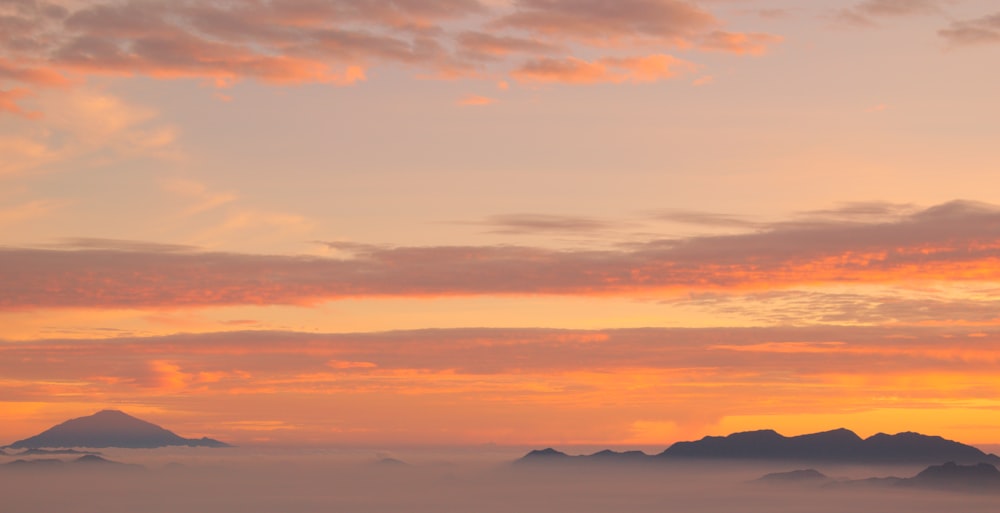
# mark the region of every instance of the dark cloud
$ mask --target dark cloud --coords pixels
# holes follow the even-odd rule
[[[1000,43],[1000,12],[982,17],[975,20],[955,21],[947,28],[939,31],[939,35],[954,45],[967,45]]]

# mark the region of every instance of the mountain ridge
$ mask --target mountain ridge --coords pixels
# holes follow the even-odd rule
[[[699,440],[677,442],[658,454],[651,455],[635,451],[620,453],[605,451],[589,455],[572,456],[550,448],[540,451],[532,451],[517,461],[522,463],[537,462],[636,462],[703,460],[801,461],[821,461],[826,462],[904,464],[919,463],[929,464],[950,461],[961,463],[1000,463],[1000,457],[986,453],[972,446],[940,437],[907,431],[892,435],[879,433],[864,439],[844,427],[833,430],[788,437],[770,429],[735,433],[725,436],[706,436]]]

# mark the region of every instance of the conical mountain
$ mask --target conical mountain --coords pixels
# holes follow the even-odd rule
[[[103,410],[92,415],[69,420],[53,427],[35,436],[15,442],[7,447],[16,448],[75,447],[106,448],[110,447],[123,448],[153,448],[171,446],[212,447],[227,447],[225,443],[208,438],[194,439],[187,439],[161,427],[116,410]]]

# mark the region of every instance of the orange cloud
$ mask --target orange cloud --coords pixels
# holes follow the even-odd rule
[[[585,84],[630,82],[634,83],[653,82],[672,78],[682,73],[690,71],[694,68],[693,64],[668,55],[656,54],[644,57],[620,58],[606,58],[593,61],[587,61],[571,57],[563,59],[540,59],[527,62],[520,68],[511,72],[511,76],[520,82]]]
[[[30,118],[35,118],[40,117],[40,113],[28,111],[24,110],[17,102],[21,98],[27,97],[32,95],[31,91],[23,88],[17,88],[5,91],[0,90],[0,112],[6,112]]]
[[[496,99],[483,96],[475,95],[467,95],[458,101],[458,105],[463,106],[481,106],[490,105],[495,103],[498,101]]]
[[[669,429],[671,436],[700,436],[722,419],[753,415],[771,417],[774,422],[868,411],[915,410],[933,411],[965,404],[995,406],[998,381],[995,370],[1000,358],[1000,331],[927,328],[869,328],[822,326],[809,328],[707,329],[643,329],[592,331],[528,329],[461,329],[352,334],[276,332],[243,332],[157,337],[121,337],[103,340],[46,340],[0,344],[0,375],[5,401],[69,406],[94,398],[147,410],[182,410],[214,429],[187,428],[192,432],[236,436],[248,426],[218,427],[268,411],[272,419],[262,419],[267,427],[280,420],[288,440],[302,439],[303,431],[331,441],[328,412],[335,411],[341,430],[369,430],[373,437],[406,442],[431,442],[446,425],[454,439],[482,442],[488,432],[509,443],[563,439],[625,441],[634,438],[637,430]],[[406,427],[403,439],[395,427]]]
[[[700,43],[701,47],[708,50],[720,51],[737,54],[760,55],[766,53],[770,46],[784,40],[779,36],[761,33],[738,33],[719,31],[714,31],[706,36]]]

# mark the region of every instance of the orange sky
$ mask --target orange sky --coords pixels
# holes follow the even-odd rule
[[[0,161],[0,445],[69,418],[115,407],[192,436],[209,436],[241,444],[464,444],[665,446],[677,440],[765,427],[790,435],[845,426],[864,434],[913,430],[974,443],[999,443],[1000,279],[1000,197],[997,173],[1000,12],[991,0],[726,1],[652,0],[512,0],[85,2],[28,0],[0,5]]]

